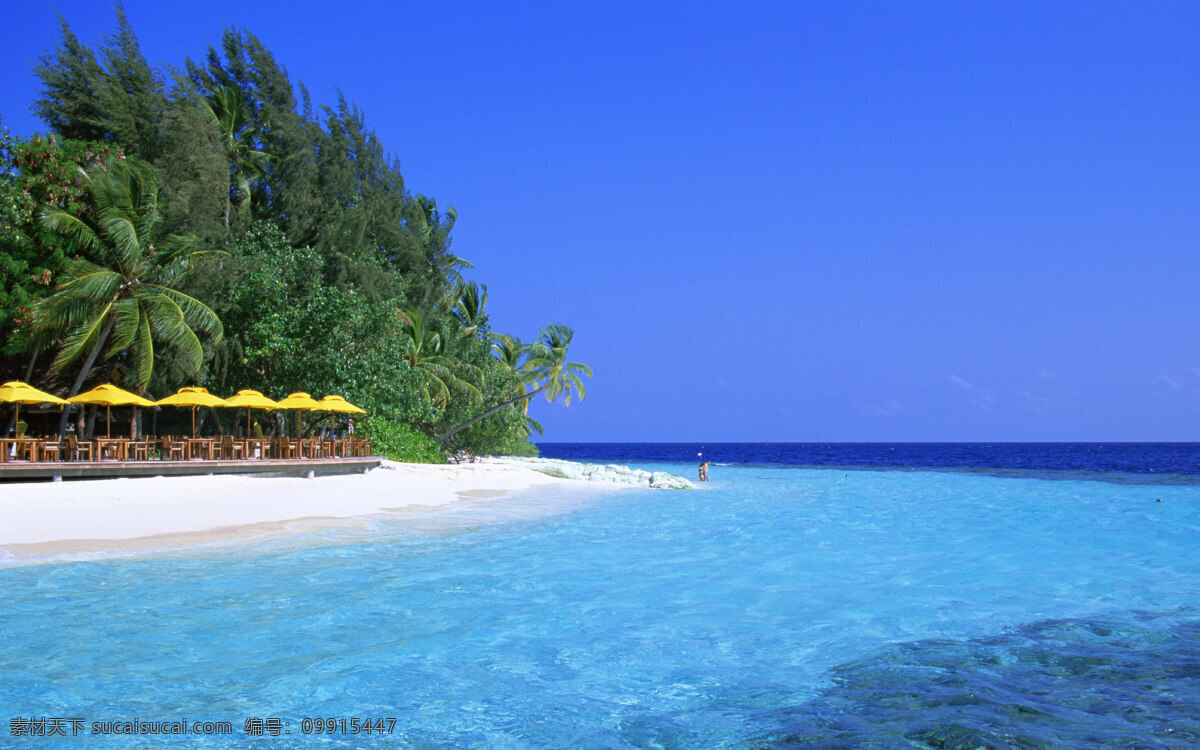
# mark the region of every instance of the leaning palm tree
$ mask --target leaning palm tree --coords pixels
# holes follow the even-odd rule
[[[523,366],[525,357],[531,349],[530,345],[522,343],[518,337],[502,334],[493,334],[492,351],[500,362],[514,375],[523,378],[524,374]]]
[[[536,395],[544,393],[547,400],[552,401],[565,394],[565,402],[568,406],[574,394],[581,400],[587,395],[580,376],[592,377],[592,369],[586,365],[565,360],[573,335],[573,329],[563,325],[550,325],[543,329],[539,342],[524,348],[516,338],[498,336],[493,348],[502,362],[511,369],[520,383],[538,385],[534,389],[495,405],[439,436],[436,441],[443,442],[461,430],[465,429],[508,406],[523,401],[527,404]],[[523,352],[525,360],[515,367]]]
[[[409,345],[406,357],[410,366],[420,372],[424,380],[426,394],[436,404],[444,406],[449,400],[452,391],[466,395],[470,398],[479,398],[480,394],[477,388],[458,374],[463,368],[479,376],[478,368],[468,364],[456,361],[445,352],[445,338],[429,315],[416,308],[408,308],[399,312],[403,334]]]
[[[237,191],[239,213],[249,207],[250,198],[250,182],[263,175],[263,163],[268,158],[268,154],[252,149],[251,144],[258,129],[253,124],[242,91],[237,87],[223,86],[201,101],[201,108],[210,123],[217,129],[225,155],[229,163],[231,181],[226,192],[224,221],[227,232],[229,228],[233,190]]]
[[[155,232],[161,222],[157,207],[157,184],[147,167],[127,159],[81,173],[95,209],[82,217],[51,206],[41,211],[42,226],[64,239],[77,256],[68,264],[54,293],[40,302],[34,311],[35,326],[42,335],[54,337],[62,342],[51,369],[59,371],[82,357],[84,361],[69,394],[76,396],[106,344],[109,356],[124,353],[136,387],[144,387],[152,374],[156,342],[179,350],[198,372],[203,354],[197,330],[220,342],[223,326],[213,311],[202,302],[178,290],[178,285],[199,255],[196,237],[173,235],[155,247]]]

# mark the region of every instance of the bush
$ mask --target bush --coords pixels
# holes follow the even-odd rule
[[[525,438],[514,438],[495,451],[495,455],[501,455],[527,457],[540,457],[540,450],[536,445]]]
[[[442,464],[446,462],[438,445],[432,438],[411,428],[406,424],[378,418],[365,417],[356,424],[362,436],[371,438],[373,452],[387,456],[391,460],[414,463]]]

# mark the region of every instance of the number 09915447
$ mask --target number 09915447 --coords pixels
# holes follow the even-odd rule
[[[316,718],[304,718],[301,722],[301,731],[305,734],[392,734],[397,721],[394,717],[365,718],[353,717],[318,717]]]

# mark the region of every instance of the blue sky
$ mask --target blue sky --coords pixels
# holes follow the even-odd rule
[[[152,65],[199,58],[229,24],[257,34],[317,102],[332,103],[339,87],[399,159],[409,188],[459,210],[453,249],[476,264],[475,278],[489,286],[493,326],[529,339],[546,323],[563,322],[577,329],[573,354],[596,369],[585,402],[533,407],[553,441],[1195,440],[1200,421],[1200,5],[1187,3],[799,3],[354,3],[337,12],[311,0],[183,3],[127,0],[125,10]],[[41,129],[27,109],[38,93],[31,60],[57,44],[56,7],[89,45],[114,30],[111,5],[77,0],[31,0],[7,9],[0,116],[14,133]]]

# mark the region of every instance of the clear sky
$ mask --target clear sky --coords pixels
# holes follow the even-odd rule
[[[781,2],[437,3],[208,0],[196,3],[126,0],[126,12],[152,65],[176,65],[201,56],[229,24],[254,32],[319,103],[332,103],[339,87],[401,161],[408,188],[458,208],[453,250],[477,264],[473,277],[489,286],[493,327],[531,340],[547,322],[575,327],[574,358],[596,369],[585,402],[533,407],[552,441],[1196,440],[1200,434],[1200,4],[1184,2]],[[56,7],[87,44],[115,30],[111,6],[92,0],[25,0],[5,8],[0,118],[19,135],[42,128],[27,109],[38,93],[31,61],[57,44]]]

